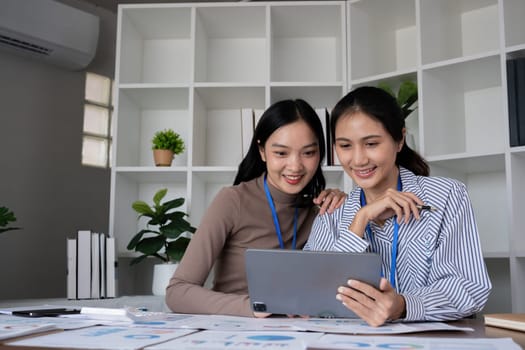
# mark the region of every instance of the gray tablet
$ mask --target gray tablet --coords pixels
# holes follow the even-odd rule
[[[356,318],[357,316],[336,299],[337,288],[342,285],[347,285],[347,279],[356,279],[378,287],[381,275],[381,257],[377,254],[365,253],[320,252],[296,250],[270,249],[247,249],[245,255],[248,286],[251,305],[253,310],[259,312],[266,312],[275,314],[306,315],[316,317],[339,318]]]

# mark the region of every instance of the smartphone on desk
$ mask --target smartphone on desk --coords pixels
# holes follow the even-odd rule
[[[12,315],[18,316],[29,317],[53,317],[62,315],[73,314],[79,314],[81,310],[73,308],[54,308],[50,309],[32,309],[13,311]]]

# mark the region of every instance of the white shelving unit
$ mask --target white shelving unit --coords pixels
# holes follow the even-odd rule
[[[111,190],[110,234],[115,236],[120,257],[130,257],[125,245],[140,228],[130,204],[138,198],[149,202],[157,189],[167,186],[169,197],[186,197],[185,210],[189,213],[192,224],[198,225],[208,205],[221,187],[231,185],[242,157],[240,111],[246,107],[261,112],[274,102],[286,98],[304,98],[316,108],[331,108],[346,91],[346,26],[344,1],[319,1],[313,2],[214,3],[125,5],[119,7],[117,46],[114,157]],[[168,168],[154,168],[150,141],[156,131],[172,127],[186,142],[186,151],[175,158],[173,166]],[[350,184],[339,167],[326,167],[326,176],[329,186],[348,189]]]
[[[353,0],[347,1],[312,1],[123,5],[119,7],[116,74],[114,160],[111,188],[110,234],[116,237],[119,256],[130,257],[125,245],[139,228],[131,203],[138,199],[149,201],[158,188],[169,187],[169,197],[184,196],[191,222],[197,227],[208,205],[219,189],[232,183],[241,157],[240,109],[251,108],[260,112],[276,101],[287,98],[304,98],[316,108],[332,108],[342,95],[354,87],[386,81],[395,88],[404,80],[417,81],[419,88],[419,109],[407,119],[407,126],[414,139],[417,149],[430,162],[432,174],[457,178],[467,185],[476,214],[484,252],[494,288],[486,310],[525,312],[525,300],[521,295],[525,285],[525,219],[521,213],[525,212],[525,147],[509,147],[507,103],[506,59],[525,55],[525,2],[520,0],[399,0],[388,2],[381,0]],[[154,168],[150,147],[153,132],[169,127],[181,134],[186,143],[186,151],[168,168]],[[325,167],[328,185],[349,191],[352,184],[339,166]]]
[[[430,163],[432,174],[447,176],[461,180],[467,185],[478,223],[484,254],[494,287],[486,310],[525,312],[525,302],[522,295],[525,284],[525,237],[521,228],[525,223],[521,214],[525,209],[525,186],[522,178],[525,173],[525,147],[509,148],[506,85],[506,58],[525,55],[525,25],[522,19],[525,14],[525,2],[518,0],[409,0],[397,1],[386,10],[381,0],[348,1],[349,68],[348,85],[350,89],[360,85],[375,85],[380,81],[387,81],[395,88],[403,79],[417,81],[419,88],[418,111],[407,119],[407,129],[416,135],[417,148]]]

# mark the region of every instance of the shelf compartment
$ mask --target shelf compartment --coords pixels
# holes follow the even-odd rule
[[[347,193],[351,192],[351,184],[352,180],[347,176],[341,166],[323,166],[323,172],[326,182],[326,188],[338,189]],[[333,156],[337,157],[336,155]]]
[[[422,63],[426,64],[450,59],[478,54],[499,49],[499,25],[498,0],[447,0],[443,1],[421,0],[421,47]]]
[[[237,168],[229,167],[220,167],[222,168],[206,169],[193,171],[191,177],[191,186],[192,209],[191,213],[192,223],[199,224],[208,207],[221,188],[233,185],[234,179],[237,172]]]
[[[133,256],[134,253],[127,250],[126,247],[130,239],[145,226],[146,219],[137,220],[138,215],[131,207],[132,203],[137,200],[141,200],[151,204],[153,196],[159,189],[164,188],[168,189],[165,199],[172,199],[180,197],[188,198],[186,190],[187,176],[185,169],[176,171],[163,171],[159,172],[154,169],[146,171],[115,171],[114,175],[115,181],[115,187],[114,196],[111,207],[113,220],[110,226],[110,235],[116,238],[116,248],[119,256]],[[186,212],[187,208],[187,202],[179,209]]]
[[[443,176],[456,179],[462,182],[466,185],[474,210],[483,250],[486,254],[498,255],[509,251],[509,237],[510,229],[508,219],[508,212],[506,188],[505,163],[505,154],[482,156],[470,158],[461,158],[429,162],[432,176]]]
[[[417,33],[416,24],[415,1],[411,0],[402,0],[386,2],[379,0],[370,0],[351,3],[349,5],[350,60],[351,64],[350,73],[350,81],[370,76],[410,69],[414,69],[417,65]]]
[[[426,157],[463,153],[486,153],[503,152],[506,144],[506,118],[503,113],[502,82],[500,67],[500,55],[430,69],[422,71],[422,82],[419,90],[420,120],[420,124],[424,129],[423,151]]]
[[[288,81],[307,82],[325,81],[330,82],[339,82],[344,74],[344,51],[345,47],[344,8],[341,3],[318,3],[305,6],[295,5],[271,6],[271,62],[271,81],[280,82]]]
[[[299,98],[303,99],[307,102],[314,108],[326,108],[330,110],[334,107],[337,102],[343,95],[343,86],[339,85],[332,86],[272,86],[270,90],[270,96],[271,104],[286,99],[295,99]]]
[[[513,152],[510,156],[510,178],[512,191],[510,192],[511,204],[510,212],[511,210],[511,223],[513,232],[512,249],[516,252],[525,252],[525,235],[523,232],[523,227],[525,227],[525,218],[522,213],[525,213],[525,184],[524,180],[525,168],[525,152]]]
[[[508,47],[525,44],[525,22],[523,21],[523,17],[525,13],[525,3],[521,0],[503,0],[503,6],[505,29],[505,46]]]
[[[525,257],[521,256],[516,258],[511,259],[510,263],[511,267],[511,274],[512,278],[511,282],[512,290],[512,305],[513,307],[512,312],[517,313],[525,313],[525,301],[523,297],[523,287],[525,284]]]
[[[254,82],[263,83],[268,80],[267,65],[266,11],[264,6],[224,6],[220,7],[197,7],[196,25],[195,56],[195,82]]]
[[[118,79],[120,83],[190,83],[192,66],[191,16],[191,8],[159,6],[147,8],[123,6],[120,10],[121,23],[117,57],[121,57],[118,67]]]
[[[514,277],[510,267],[508,258],[486,258],[485,261],[491,282],[493,287],[490,294],[486,305],[482,313],[512,312],[512,291],[511,284]]]
[[[242,159],[241,109],[246,108],[262,111],[265,107],[265,87],[200,87],[195,89],[194,97],[193,154],[193,166],[237,166]]]
[[[151,141],[155,132],[169,128],[180,134],[186,145],[186,150],[181,154],[175,156],[172,166],[184,166],[188,164],[190,118],[189,113],[189,90],[185,88],[125,88],[118,91],[118,108],[116,122],[118,126],[116,136],[117,166],[150,166],[154,165]]]

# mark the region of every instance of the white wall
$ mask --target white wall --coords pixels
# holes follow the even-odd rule
[[[6,206],[13,210],[17,218],[16,224],[24,229],[0,234],[0,299],[47,297],[64,297],[66,293],[66,237],[74,237],[78,229],[91,229],[103,232],[108,232],[109,212],[110,170],[81,167],[81,151],[85,71],[72,72],[46,64],[6,53],[0,52],[0,206]],[[114,77],[114,59],[116,14],[72,0],[61,1],[99,15],[101,19],[101,28],[97,56],[86,70]]]

